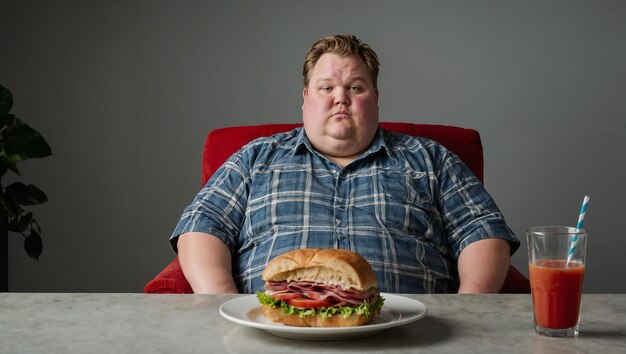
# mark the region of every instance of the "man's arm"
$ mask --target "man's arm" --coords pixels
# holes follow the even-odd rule
[[[507,275],[510,264],[510,247],[509,242],[503,239],[491,238],[477,241],[465,247],[460,254],[458,261],[458,267],[460,282],[459,293],[498,293],[502,286]]]
[[[218,238],[207,233],[189,232],[179,236],[177,243],[179,260],[184,274],[195,294],[220,293],[238,293],[232,275],[231,255],[227,246]]]

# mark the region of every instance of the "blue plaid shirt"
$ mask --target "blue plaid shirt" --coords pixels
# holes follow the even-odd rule
[[[438,293],[455,292],[458,288],[456,261],[463,248],[478,240],[497,237],[509,240],[512,254],[519,245],[519,241],[506,224],[499,210],[480,182],[457,156],[434,141],[379,129],[371,147],[357,159],[343,169],[328,160],[312,148],[302,127],[292,131],[254,140],[236,153],[219,168],[183,214],[170,240],[176,251],[177,236],[190,231],[209,233],[221,239],[229,248],[233,257],[233,277],[240,292],[252,293],[265,288],[261,276],[266,264],[275,257],[290,250],[304,248],[333,248],[348,249],[359,253],[369,262],[376,273],[381,291],[397,293]]]

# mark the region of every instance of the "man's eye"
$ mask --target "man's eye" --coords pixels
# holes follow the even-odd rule
[[[326,92],[330,92],[331,90],[331,88],[329,87],[321,87],[320,90]]]
[[[351,86],[350,89],[352,92],[361,92],[363,91],[362,87],[358,86]]]

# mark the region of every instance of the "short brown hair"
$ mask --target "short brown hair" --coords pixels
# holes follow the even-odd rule
[[[330,53],[346,56],[357,55],[362,58],[366,66],[374,87],[377,88],[377,79],[379,68],[379,63],[377,55],[370,46],[362,42],[354,35],[347,34],[343,35],[336,35],[324,38],[316,41],[306,54],[303,68],[304,86],[307,87],[309,82],[311,73],[316,63],[323,54]]]

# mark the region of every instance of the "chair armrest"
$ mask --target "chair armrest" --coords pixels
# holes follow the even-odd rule
[[[153,294],[190,294],[194,292],[186,279],[182,271],[178,258],[178,256],[172,260],[168,266],[164,269],[153,279],[144,286],[144,293]]]

